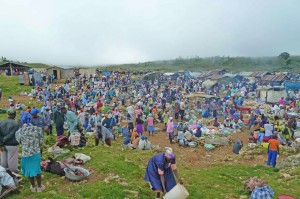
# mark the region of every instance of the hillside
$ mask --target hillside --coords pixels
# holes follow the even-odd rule
[[[140,71],[144,70],[165,71],[181,71],[185,70],[194,71],[198,71],[220,69],[226,69],[230,71],[271,71],[285,71],[300,72],[300,56],[291,56],[285,60],[278,57],[223,57],[218,56],[214,57],[200,58],[202,57],[185,58],[179,57],[175,59],[171,60],[166,60],[152,61],[140,63],[120,64],[116,65],[102,66],[87,66],[84,68],[101,68],[107,70],[115,70],[119,69],[126,70],[133,70]],[[14,63],[19,63],[36,68],[49,68],[53,66],[41,63],[33,63],[21,62],[17,61]],[[0,65],[4,63],[1,59],[0,61]],[[69,66],[72,67],[78,67],[76,66]],[[60,67],[65,67],[57,65]]]
[[[289,71],[300,72],[300,56],[291,56],[287,61],[280,59],[277,57],[262,57],[258,58],[248,57],[221,57],[199,58],[201,57],[187,58],[185,59],[180,57],[176,59],[172,60],[166,60],[132,64],[113,65],[105,68],[113,69],[134,70],[146,70],[169,71],[175,71],[182,70],[197,71],[219,69],[226,69],[230,71]]]

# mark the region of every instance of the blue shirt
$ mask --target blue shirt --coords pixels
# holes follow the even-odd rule
[[[47,126],[45,121],[43,117],[39,116],[35,118],[32,117],[31,122],[32,125],[35,126],[43,128],[43,127]]]

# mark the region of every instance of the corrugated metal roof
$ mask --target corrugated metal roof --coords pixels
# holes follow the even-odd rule
[[[210,74],[210,72],[205,72],[203,73],[198,76],[199,78],[208,77]]]
[[[260,78],[267,74],[269,72],[264,71],[266,72],[254,72],[249,76],[254,77],[260,77]]]
[[[266,81],[275,81],[279,82],[284,80],[286,76],[285,74],[281,74],[277,75],[267,75],[263,76],[261,80]]]
[[[232,78],[238,76],[235,74],[230,73],[226,73],[221,77],[231,77]]]
[[[221,75],[215,74],[208,77],[208,78],[212,80],[217,80],[222,78],[224,76]]]
[[[202,73],[198,72],[189,72],[192,77],[199,77],[203,74]]]
[[[242,72],[238,74],[245,77],[252,75],[254,73],[252,72]]]

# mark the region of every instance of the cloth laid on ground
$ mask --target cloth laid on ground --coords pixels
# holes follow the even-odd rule
[[[84,163],[85,163],[90,160],[91,160],[91,157],[86,155],[82,153],[75,153],[75,155],[74,155],[76,160],[82,160],[83,162]]]
[[[0,182],[2,186],[15,186],[15,183],[13,177],[10,175],[9,174],[7,171],[4,167],[0,166]],[[1,185],[0,188],[1,189]],[[1,190],[0,191],[1,194]]]
[[[211,144],[204,144],[204,148],[207,150],[212,150],[216,147]]]
[[[71,151],[69,150],[60,148],[60,147],[54,145],[53,147],[48,148],[48,150],[46,150],[50,153],[53,153],[54,157],[57,157],[66,155]]]
[[[64,146],[69,144],[69,141],[67,136],[65,135],[61,135],[57,137],[56,142],[56,146],[60,147],[64,147]]]
[[[65,165],[52,159],[53,158],[49,158],[49,160],[47,161],[43,161],[41,162],[41,166],[42,170],[46,171],[47,172],[48,172],[62,176],[64,175],[64,171]]]
[[[214,138],[206,137],[205,140],[205,144],[210,144],[214,145],[227,146],[229,145],[229,138],[227,137]]]
[[[17,173],[16,175],[9,170],[6,170],[4,167],[0,166],[0,198],[3,198],[11,192],[16,190],[17,188],[18,183],[20,180],[18,178]]]

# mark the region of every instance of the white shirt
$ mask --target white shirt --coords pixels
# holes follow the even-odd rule
[[[264,124],[265,134],[265,136],[270,136],[274,133],[272,133],[273,129],[273,126],[270,124]]]

